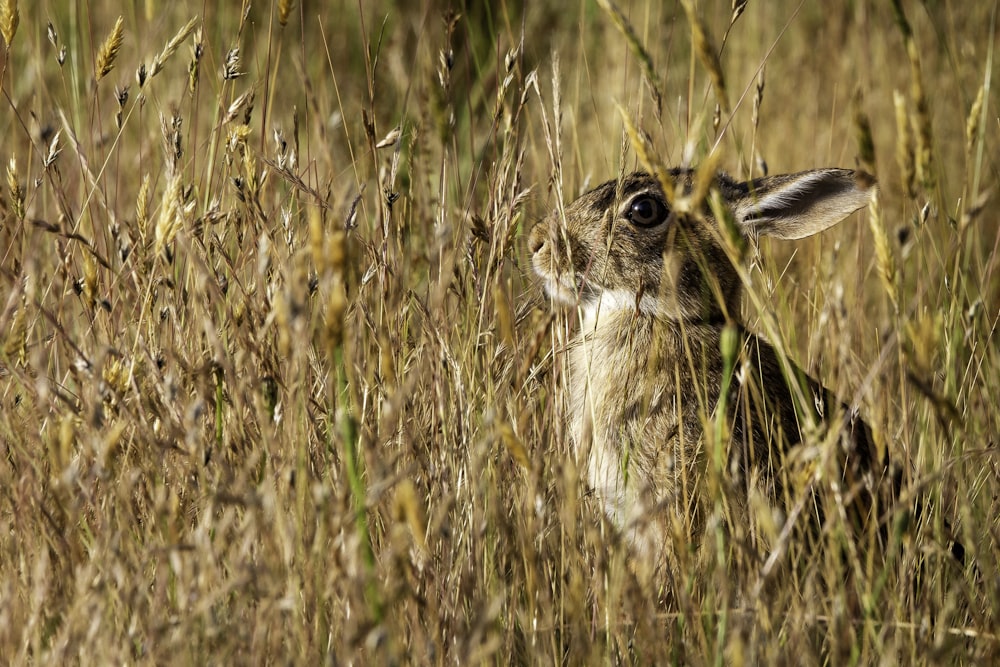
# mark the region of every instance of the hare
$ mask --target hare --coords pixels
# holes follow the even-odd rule
[[[598,186],[534,226],[528,237],[533,267],[551,299],[580,307],[580,330],[569,347],[569,431],[592,490],[608,515],[638,552],[660,559],[674,522],[693,531],[705,520],[706,466],[724,433],[726,481],[745,499],[753,493],[780,504],[786,474],[777,468],[784,451],[799,443],[808,416],[797,405],[809,405],[813,423],[834,420],[843,491],[862,520],[887,469],[877,455],[867,424],[840,403],[819,383],[788,363],[785,367],[772,345],[739,324],[742,280],[724,241],[726,231],[704,205],[692,213],[673,211],[656,178],[639,172]],[[739,182],[719,172],[713,184],[732,217],[727,223],[747,237],[769,235],[784,239],[799,239],[827,229],[870,202],[876,184],[868,174],[845,169],[822,169]],[[674,168],[668,175],[685,194],[696,190],[696,172]],[[800,391],[806,401],[792,399]]]

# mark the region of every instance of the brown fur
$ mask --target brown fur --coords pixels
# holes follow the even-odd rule
[[[722,243],[719,226],[706,208],[690,215],[672,212],[657,182],[645,173],[634,173],[621,180],[604,183],[565,207],[565,220],[557,212],[533,227],[529,241],[533,264],[552,298],[580,306],[581,328],[569,351],[570,395],[568,417],[575,446],[592,488],[608,514],[640,552],[661,561],[673,526],[695,533],[704,521],[708,496],[706,468],[718,443],[722,443],[730,513],[743,512],[754,493],[780,506],[789,478],[779,467],[785,451],[801,442],[803,420],[834,419],[845,490],[857,490],[856,513],[867,514],[871,488],[883,474],[866,424],[843,408],[820,384],[792,365],[787,379],[774,347],[738,324],[742,279]],[[823,230],[868,203],[873,184],[866,176],[845,170],[821,170],[739,183],[720,173],[714,183],[743,233],[797,238]],[[738,343],[737,371],[726,397],[723,433],[714,432],[725,374],[722,346],[727,325]],[[667,215],[660,224],[641,227],[628,218],[630,209],[642,196],[654,197]],[[682,194],[691,192],[694,172],[674,169],[671,173]],[[792,389],[803,392],[807,412],[797,411]]]

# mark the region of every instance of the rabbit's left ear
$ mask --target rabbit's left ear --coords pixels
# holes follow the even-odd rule
[[[875,179],[864,172],[841,169],[821,169],[792,174],[759,178],[738,186],[738,193],[730,203],[738,221],[748,235],[768,235],[784,239],[798,239],[823,231],[869,203],[876,187]]]

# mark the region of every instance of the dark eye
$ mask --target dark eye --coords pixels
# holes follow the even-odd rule
[[[634,225],[641,227],[653,227],[665,221],[668,216],[668,211],[665,205],[658,199],[652,195],[644,194],[634,198],[627,209],[626,216]]]

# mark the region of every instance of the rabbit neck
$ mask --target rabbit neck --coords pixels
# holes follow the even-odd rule
[[[707,324],[691,324],[647,313],[640,299],[639,307],[606,309],[595,314],[584,312],[583,326],[571,350],[570,369],[571,376],[570,427],[581,463],[606,512],[619,527],[629,529],[629,539],[639,546],[663,543],[659,525],[648,525],[648,515],[664,516],[654,509],[663,501],[680,502],[685,495],[675,493],[677,480],[700,480],[695,468],[701,458],[701,413],[712,409],[717,401],[722,362],[719,350],[721,327]]]

